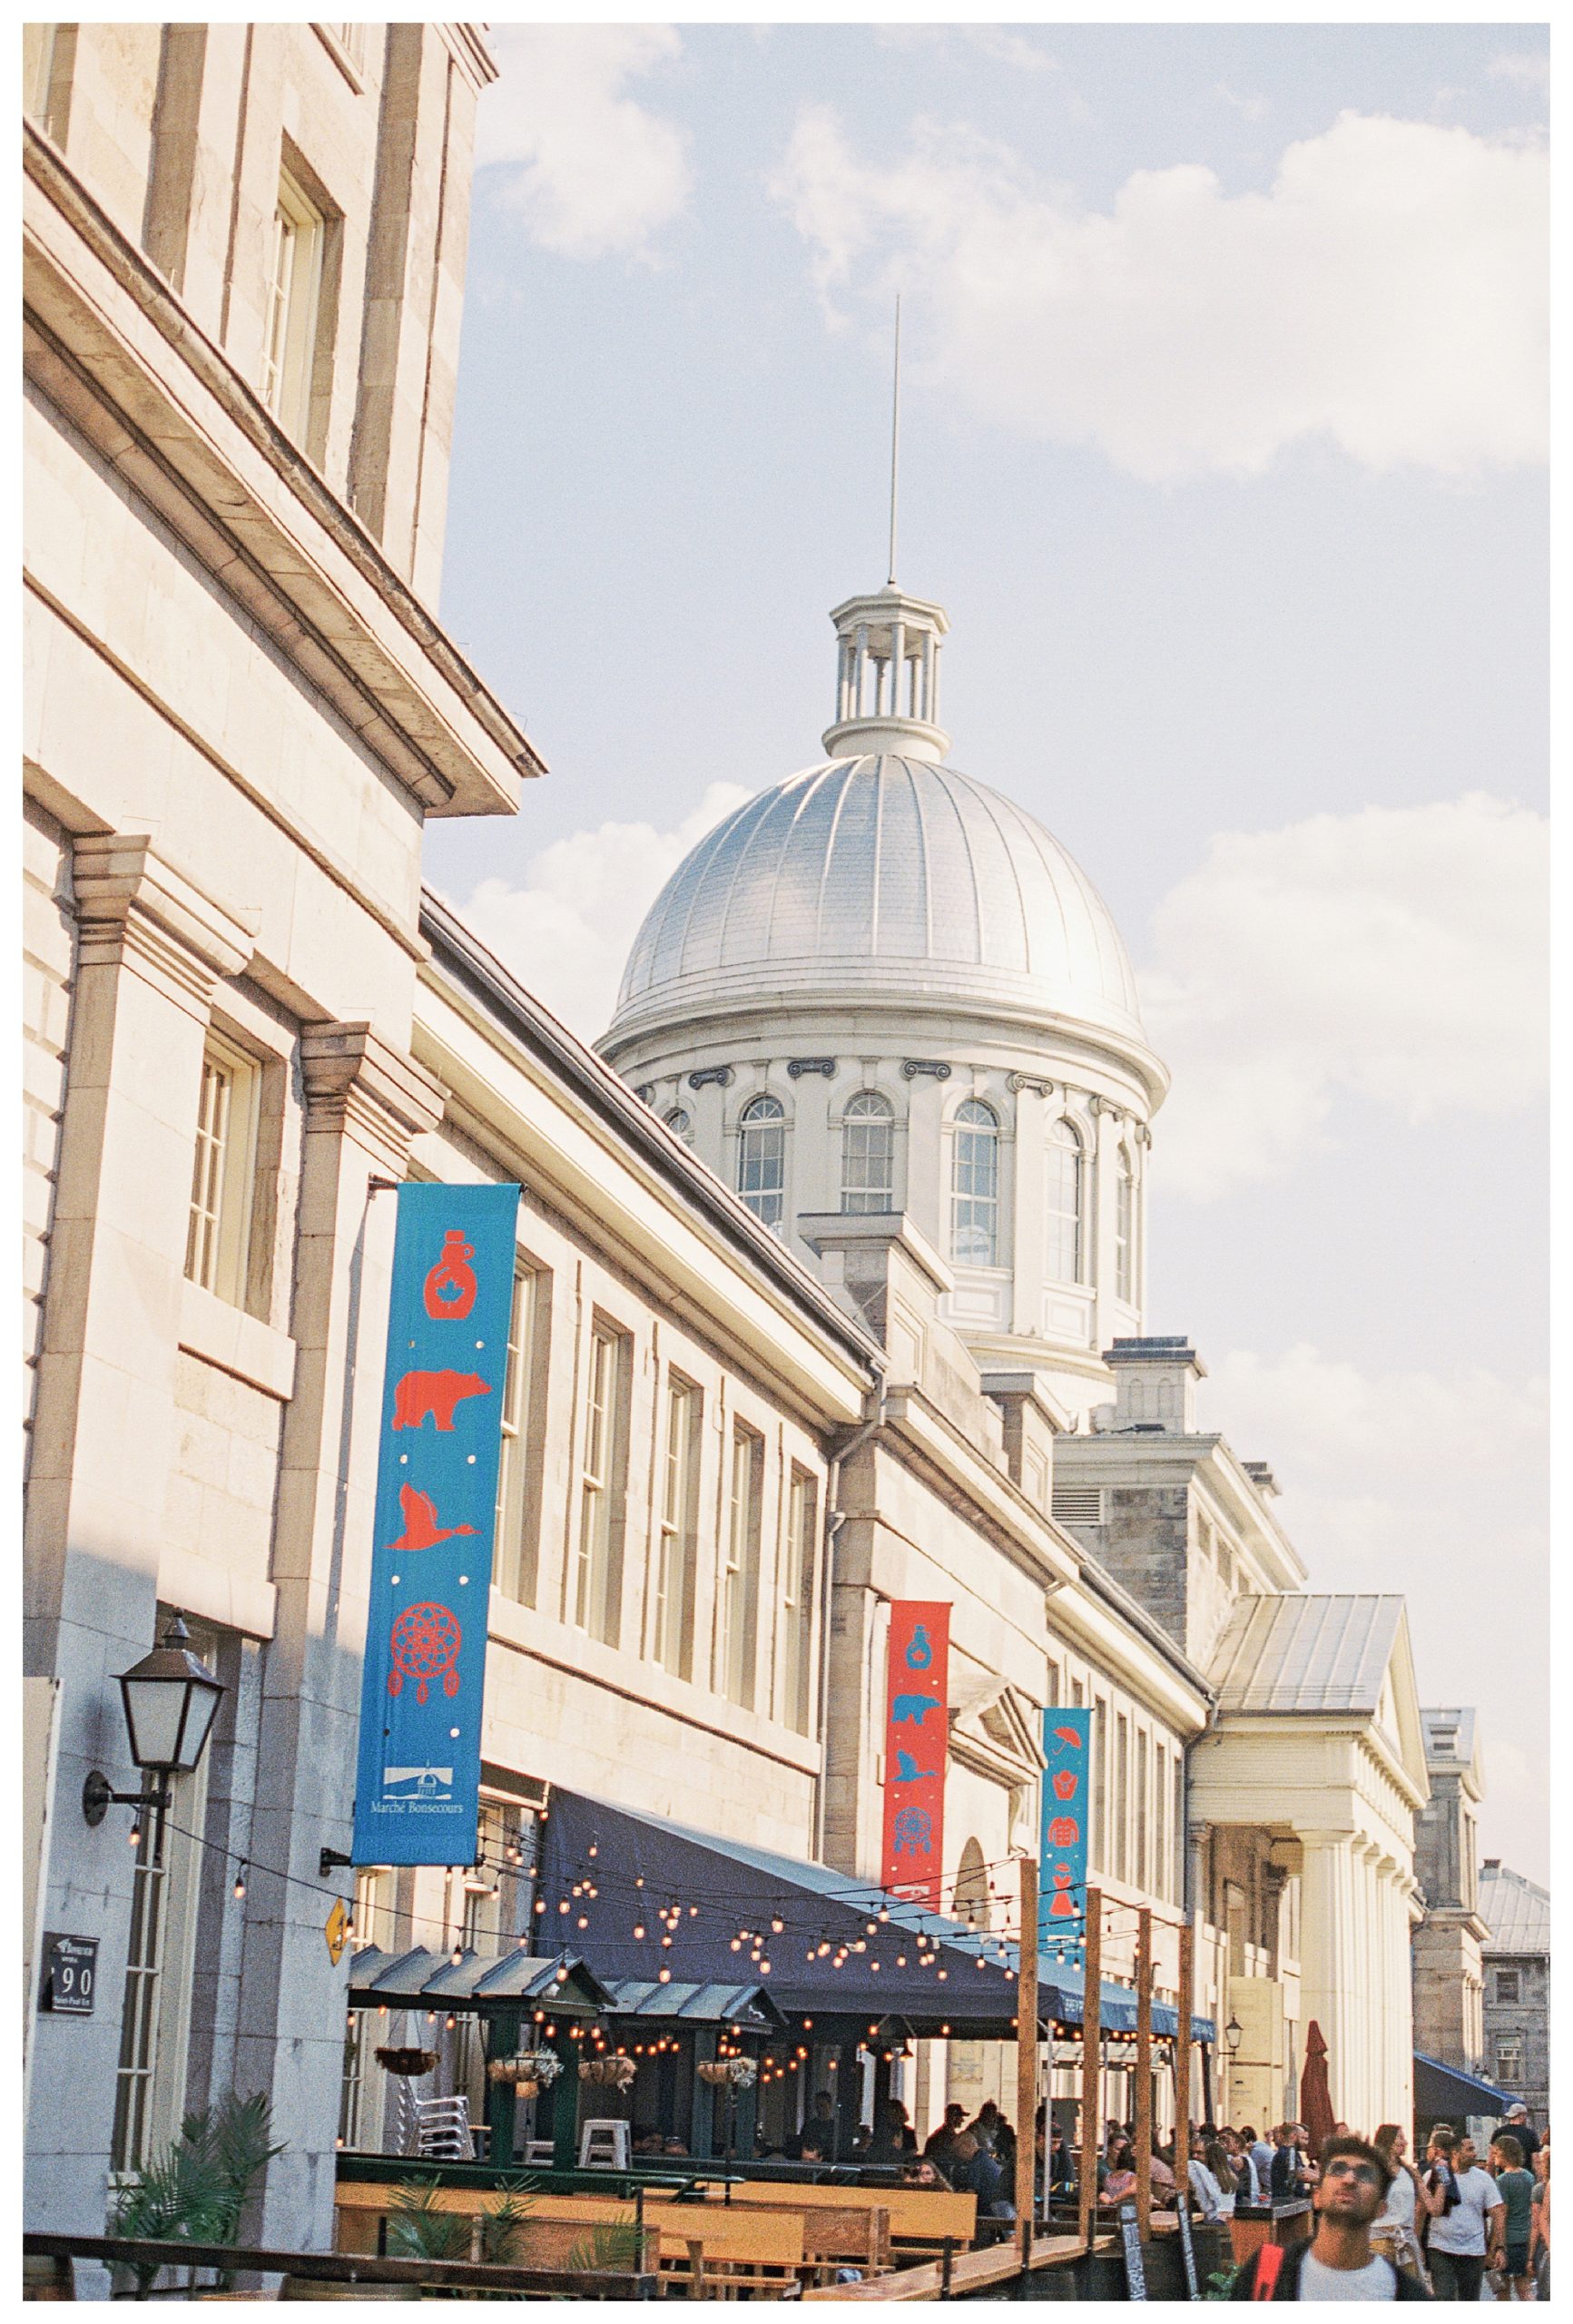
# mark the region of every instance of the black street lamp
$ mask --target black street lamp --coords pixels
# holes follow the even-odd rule
[[[1237,2053],[1243,2038],[1243,2028],[1233,2014],[1224,2030],[1224,2038],[1232,2062]]]
[[[84,1820],[96,1827],[112,1803],[154,1809],[158,1817],[152,1860],[161,1860],[163,1818],[170,1804],[169,1780],[173,1775],[194,1772],[205,1748],[225,1686],[189,1648],[189,1633],[178,1615],[170,1622],[162,1642],[118,1679],[132,1757],[144,1777],[140,1792],[116,1792],[100,1770],[92,1771],[84,1781],[82,1800]]]

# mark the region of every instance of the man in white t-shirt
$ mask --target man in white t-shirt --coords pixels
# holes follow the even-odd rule
[[[1499,2264],[1503,2238],[1503,2198],[1493,2178],[1479,2166],[1472,2141],[1460,2140],[1450,2129],[1443,2125],[1432,2132],[1421,2194],[1430,2217],[1426,2250],[1436,2299],[1479,2302],[1486,2266]]]
[[[1232,2298],[1371,2302],[1426,2298],[1422,2288],[1371,2249],[1371,2226],[1383,2208],[1391,2177],[1390,2166],[1375,2148],[1352,2134],[1332,2138],[1324,2148],[1322,2172],[1312,2196],[1317,2225],[1312,2241],[1293,2248],[1264,2244],[1239,2270],[1231,2291]]]

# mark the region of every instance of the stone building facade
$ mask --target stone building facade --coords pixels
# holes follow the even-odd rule
[[[1488,1932],[1480,1904],[1478,1866],[1478,1817],[1484,1789],[1475,1712],[1466,1707],[1423,1710],[1430,1797],[1417,1823],[1416,1869],[1425,1913],[1413,1935],[1415,2047],[1422,2055],[1489,2080],[1493,2063],[1486,2055],[1482,1945]]]
[[[425,816],[511,812],[541,762],[435,621],[475,103],[494,69],[472,27],[43,25],[27,28],[25,128],[27,1168],[25,1639],[36,1857],[34,1926],[97,1945],[93,2014],[29,2013],[28,2223],[101,2231],[108,2183],[172,2136],[183,2112],[230,2087],[267,2093],[286,2152],[270,2171],[255,2225],[263,2240],[327,2240],[342,2050],[342,1979],[324,1943],[320,1850],[334,1839],[354,1748],[374,1451],[354,1382],[379,1364],[391,1219],[372,1182],[404,1175],[411,1139],[439,1117],[440,1093],[410,1052]],[[161,1860],[151,1815],[132,1851],[125,1808],[86,1820],[84,1778],[133,1783],[115,1680],[180,1615],[227,1691],[199,1771],[176,1781]]]
[[[1485,1859],[1479,1879],[1479,1909],[1489,1934],[1482,1940],[1484,2061],[1487,2074],[1501,2092],[1526,2103],[1535,2127],[1545,2130],[1548,2120],[1550,2066],[1550,1901],[1548,1892],[1496,1859]]]

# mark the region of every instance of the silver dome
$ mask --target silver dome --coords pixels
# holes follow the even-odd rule
[[[898,998],[1074,1019],[1143,1043],[1134,971],[1111,915],[1089,881],[1049,833],[1008,798],[950,767],[904,755],[832,759],[760,793],[723,821],[680,864],[646,917],[629,958],[609,1039],[693,1015],[782,999]]]

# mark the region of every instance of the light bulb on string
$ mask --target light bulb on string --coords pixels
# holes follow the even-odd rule
[[[231,1895],[237,1902],[243,1899],[247,1894],[246,1866],[243,1861],[238,1866]]]

